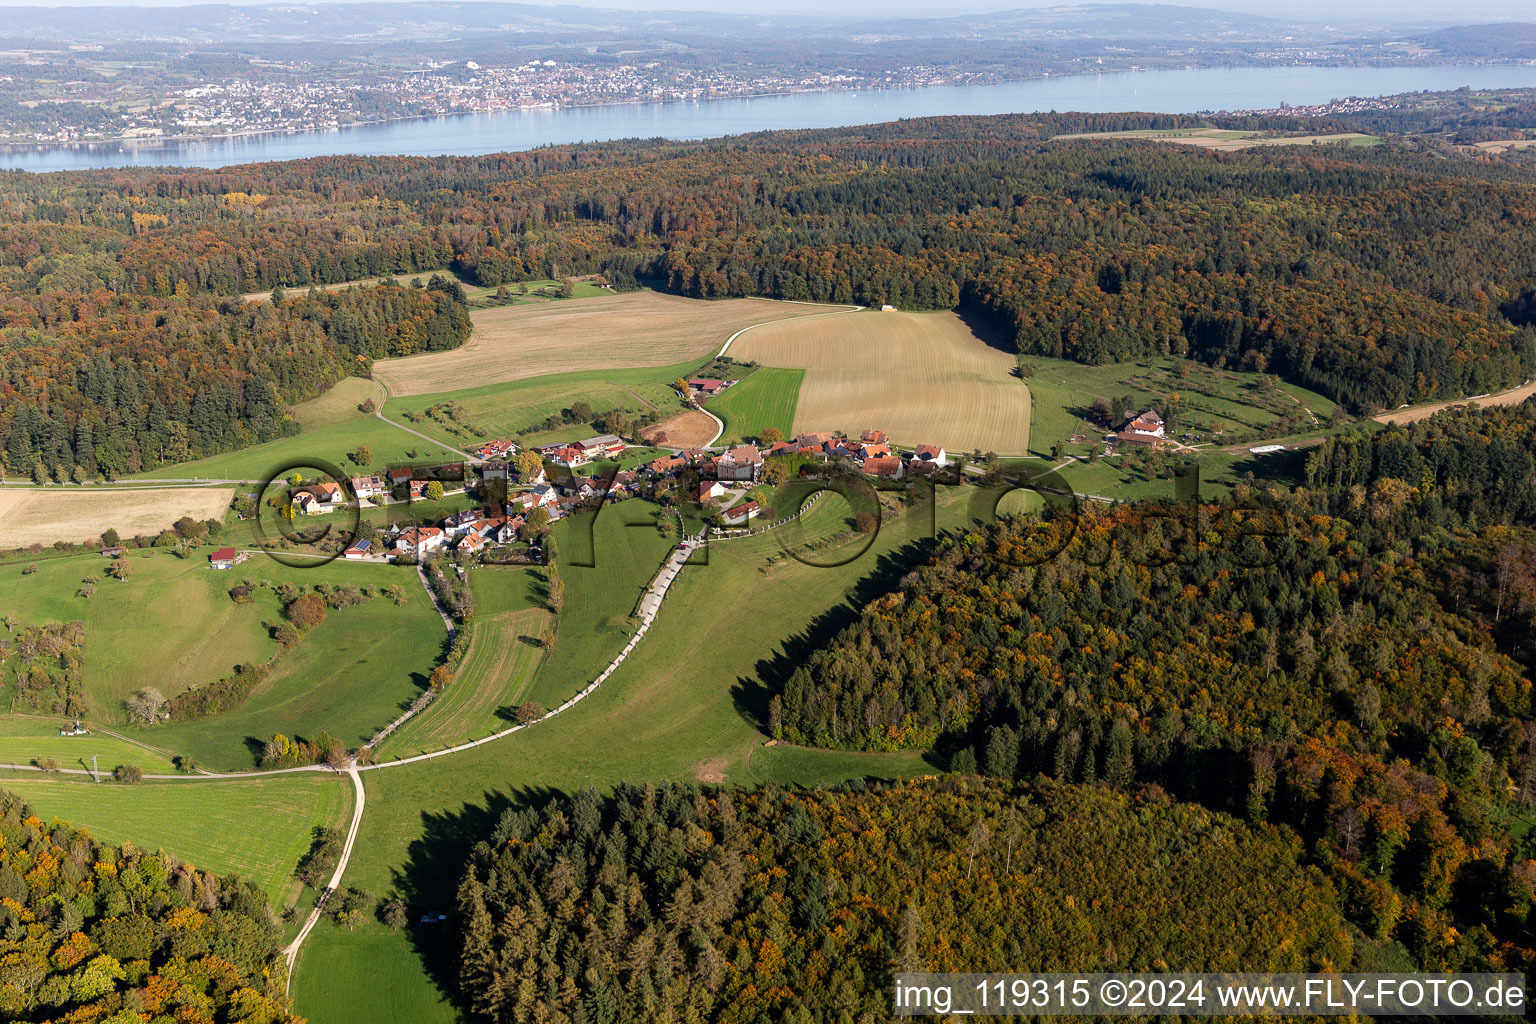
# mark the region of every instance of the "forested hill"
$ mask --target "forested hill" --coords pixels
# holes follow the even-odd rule
[[[0,176],[0,443],[9,473],[131,468],[260,440],[273,407],[307,396],[341,371],[366,372],[366,357],[459,343],[468,324],[428,295],[299,299],[268,323],[227,296],[447,265],[480,285],[600,271],[619,289],[643,282],[698,298],[750,295],[933,309],[965,306],[995,321],[1019,351],[1101,363],[1168,353],[1273,373],[1327,394],[1355,411],[1495,390],[1536,370],[1536,170],[1429,157],[1394,144],[1372,149],[1273,147],[1231,154],[1127,141],[1050,141],[1063,133],[1194,123],[1165,115],[1104,114],[952,118],[693,143],[636,142],[564,147],[478,158],[333,158],[208,171],[116,171]],[[115,366],[174,365],[176,372],[108,397],[81,388],[101,358]],[[1274,117],[1248,126],[1320,131],[1318,122]],[[106,431],[127,460],[109,465],[92,449]],[[310,350],[307,373],[286,360],[293,347]],[[370,329],[340,338],[338,318]],[[181,432],[189,443],[159,444],[155,435]],[[20,408],[30,407],[22,440],[14,440]],[[216,396],[199,414],[195,393]]]
[[[796,1024],[889,1019],[892,977],[899,970],[1345,970],[1370,952],[1342,920],[1336,892],[1319,871],[1300,862],[1296,842],[1270,825],[1253,826],[1149,792],[1133,797],[1085,787],[1026,786],[952,775],[901,785],[826,791],[720,790],[681,785],[621,786],[611,799],[586,790],[537,812],[511,809],[473,855],[459,895],[462,948],[460,982],[474,1020],[494,1022],[782,1022]]]
[[[1514,409],[1444,413],[1420,425],[1328,441],[1308,459],[1309,488],[1287,493],[1243,488],[1231,499],[1210,505],[1090,507],[1073,516],[1012,520],[941,539],[931,564],[914,570],[793,675],[770,709],[774,734],[792,742],[871,749],[939,746],[955,767],[1010,778],[1048,777],[1124,789],[1150,783],[1211,807],[1293,828],[1341,887],[1346,917],[1370,935],[1398,940],[1422,966],[1531,964],[1536,946],[1532,902],[1536,847],[1518,822],[1536,801],[1536,718],[1530,637],[1536,622],[1536,532],[1531,529],[1536,401]]]
[[[43,822],[15,795],[0,790],[0,1019],[9,1022],[169,1022],[200,1024],[238,1020],[256,1024],[303,1024],[289,1009],[285,989],[285,966],[279,953],[281,929],[263,891],[236,878],[221,878],[158,854],[104,844],[64,822]]]

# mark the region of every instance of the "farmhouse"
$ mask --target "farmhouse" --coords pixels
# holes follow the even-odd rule
[[[589,463],[592,459],[585,450],[575,445],[553,445],[539,449],[540,453],[551,463],[568,468],[575,468]]]
[[[687,466],[688,462],[679,453],[669,456],[659,457],[646,465],[646,470],[658,476],[670,476],[679,472]]]
[[[451,536],[460,536],[467,532],[472,524],[482,516],[478,511],[465,510],[446,517],[443,521],[443,529]]]
[[[903,465],[900,459],[890,455],[885,455],[872,458],[866,458],[863,463],[862,468],[865,473],[874,476],[894,479],[899,478],[902,474]]]
[[[756,481],[760,473],[763,461],[762,453],[754,445],[747,444],[729,450],[715,460],[715,472],[717,479],[735,481]]]
[[[473,553],[487,547],[489,543],[485,537],[477,533],[469,532],[459,539],[456,545],[456,551],[464,553]]]
[[[726,382],[722,380],[699,378],[691,378],[685,381],[695,394],[701,397],[709,397],[716,394],[728,386]]]
[[[346,503],[346,494],[339,484],[332,482],[322,482],[308,487],[294,495],[294,499],[307,514],[323,514],[343,507]],[[309,501],[303,500],[307,496]]]
[[[733,526],[743,525],[760,514],[762,510],[761,506],[755,501],[749,501],[725,511],[723,517],[727,523]]]
[[[210,566],[216,570],[223,570],[232,568],[236,563],[238,559],[236,548],[224,547],[215,551],[210,558]]]
[[[718,480],[703,481],[696,489],[694,493],[694,500],[701,505],[725,495],[725,489]]]
[[[1165,423],[1154,409],[1137,415],[1130,416],[1122,434],[1126,433],[1161,439],[1165,433]]]
[[[883,431],[876,429],[866,429],[861,432],[860,439],[865,445],[877,444],[886,444],[888,441],[888,435]]]
[[[410,467],[395,467],[387,470],[385,476],[392,488],[406,483],[414,478],[415,474],[414,468]]]

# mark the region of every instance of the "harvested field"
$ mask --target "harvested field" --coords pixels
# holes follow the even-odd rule
[[[641,435],[648,440],[664,432],[667,438],[661,444],[666,447],[700,447],[710,442],[715,436],[718,429],[714,420],[704,413],[696,410],[688,410],[668,418],[644,430]]]
[[[459,349],[376,362],[372,372],[396,397],[454,390],[571,371],[665,365],[711,356],[732,333],[754,324],[824,313],[837,308],[751,299],[704,301],[651,292],[636,292],[547,305],[503,307],[473,312],[474,330],[470,341]]]
[[[200,520],[221,517],[233,495],[228,487],[140,488],[119,491],[106,487],[3,488],[0,492],[0,546],[9,549],[58,541],[79,542],[97,538],[110,527],[124,537],[160,533],[185,515]]]
[[[1463,399],[1436,403],[1388,412],[1373,417],[1376,421],[1387,424],[1405,424],[1425,419],[1444,409],[1463,406],[1474,403],[1482,407],[1516,405],[1536,394],[1536,382],[1530,382],[1516,388],[1475,399]]]
[[[1319,135],[1270,135],[1265,132],[1213,129],[1131,130],[1119,132],[1089,133],[1054,136],[1053,141],[1063,141],[1085,139],[1135,139],[1167,142],[1222,151],[1233,151],[1256,147],[1312,145],[1377,146],[1383,141],[1378,137],[1361,133],[1339,133]]]
[[[983,341],[954,313],[866,312],[763,327],[744,335],[734,343],[730,355],[741,360],[754,360],[769,366],[804,368],[806,373],[794,417],[794,430],[841,430],[856,435],[865,428],[884,429],[897,444],[935,443],[956,450],[987,449],[1002,454],[1022,454],[1028,450],[1031,396],[1022,382],[1013,376],[1014,356]]]

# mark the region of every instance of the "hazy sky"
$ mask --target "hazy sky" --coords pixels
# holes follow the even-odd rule
[[[1170,0],[1188,6],[1322,20],[1347,20],[1353,17],[1384,21],[1425,20],[1466,22],[1479,19],[1509,19],[1536,20],[1536,7],[1528,0]],[[1069,6],[1067,0],[959,0],[938,6],[931,0],[775,0],[768,2],[713,0],[578,0],[582,5],[633,10],[697,10],[768,13],[936,16],[1047,6]],[[186,0],[2,0],[0,6],[183,6]],[[199,0],[203,2],[271,2],[275,0]],[[539,3],[544,0],[518,0]]]

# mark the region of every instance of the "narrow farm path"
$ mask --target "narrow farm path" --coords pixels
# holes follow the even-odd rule
[[[389,418],[384,413],[384,403],[389,397],[388,386],[381,381],[376,381],[384,396],[374,414],[380,420],[396,428],[433,444],[442,446],[445,450],[460,456],[469,463],[478,465],[485,461],[477,457]]]
[[[346,768],[354,787],[354,805],[352,818],[338,862],[330,880],[313,907],[304,925],[291,943],[282,950],[287,964],[285,991],[291,983],[291,977],[300,948],[324,912],[324,906],[332,892],[339,886],[347,865],[361,824],[366,798],[364,789],[357,769],[355,765]]]

